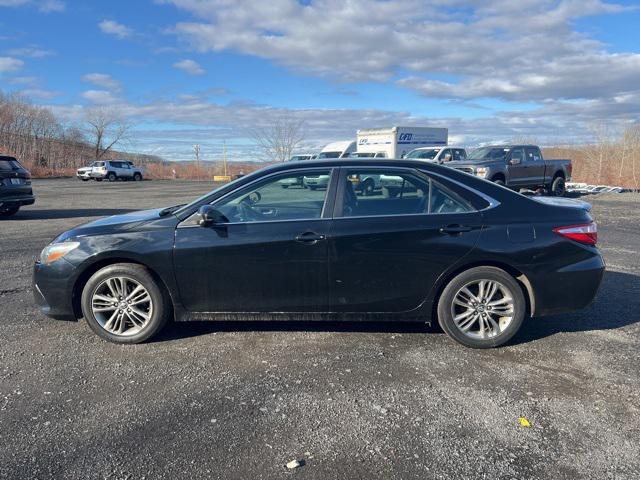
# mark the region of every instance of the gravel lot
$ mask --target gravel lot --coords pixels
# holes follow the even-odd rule
[[[289,476],[314,479],[395,478],[640,478],[640,196],[632,194],[591,196],[608,270],[596,304],[582,312],[527,321],[510,346],[490,351],[470,350],[453,343],[440,331],[410,324],[288,323],[202,323],[170,325],[156,342],[133,346],[118,346],[101,341],[83,322],[58,322],[42,316],[33,304],[30,287],[32,260],[57,233],[93,218],[136,209],[184,202],[211,189],[209,184],[188,182],[86,183],[73,180],[34,181],[38,201],[10,220],[0,220],[0,478],[283,478]],[[305,460],[302,467],[289,471],[285,464],[294,459]],[[531,428],[519,426],[520,416],[530,419]]]

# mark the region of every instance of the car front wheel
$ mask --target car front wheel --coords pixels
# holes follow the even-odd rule
[[[461,273],[451,280],[443,291],[438,303],[438,319],[441,327],[452,339],[468,347],[475,348],[490,348],[502,345],[511,339],[519,329],[523,321],[526,309],[525,299],[520,285],[510,274],[496,267],[476,267]]]
[[[108,174],[107,178],[109,182],[115,182],[117,179],[117,177],[115,173],[112,172]]]
[[[129,344],[140,343],[154,336],[163,328],[171,313],[170,299],[158,282],[144,266],[133,264],[114,264],[101,269],[89,279],[82,292],[81,303],[83,314],[90,328],[103,339],[114,343]]]

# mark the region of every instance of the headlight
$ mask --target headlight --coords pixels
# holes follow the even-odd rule
[[[47,265],[52,263],[64,257],[70,252],[75,249],[80,245],[79,242],[62,242],[64,243],[51,244],[44,249],[41,254],[40,261],[43,264]]]
[[[478,167],[476,170],[476,176],[482,177],[486,177],[488,170],[486,167]]]

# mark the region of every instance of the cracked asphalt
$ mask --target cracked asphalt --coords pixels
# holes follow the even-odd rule
[[[86,183],[74,180],[35,180],[36,204],[8,220],[0,220],[0,478],[136,479],[143,478],[295,478],[322,479],[501,478],[604,479],[640,478],[640,194],[590,196],[608,269],[599,295],[592,307],[580,312],[525,321],[522,330],[506,347],[488,351],[469,350],[452,342],[441,331],[413,324],[387,323],[217,322],[170,325],[156,341],[136,346],[117,346],[98,339],[83,322],[60,322],[46,318],[34,307],[30,289],[32,262],[43,247],[61,231],[99,216],[184,202],[211,189],[211,185],[196,182]],[[285,465],[294,458],[303,461],[301,467],[289,471]],[[519,417],[529,419],[530,428],[520,426]]]

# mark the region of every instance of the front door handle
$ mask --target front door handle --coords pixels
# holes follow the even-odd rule
[[[308,231],[299,235],[295,237],[295,240],[301,243],[310,244],[315,244],[319,241],[322,241],[326,239],[325,235],[318,234],[312,231]]]
[[[439,229],[440,233],[451,235],[459,235],[459,234],[471,231],[475,228],[471,226],[455,224],[451,224],[446,226]]]

